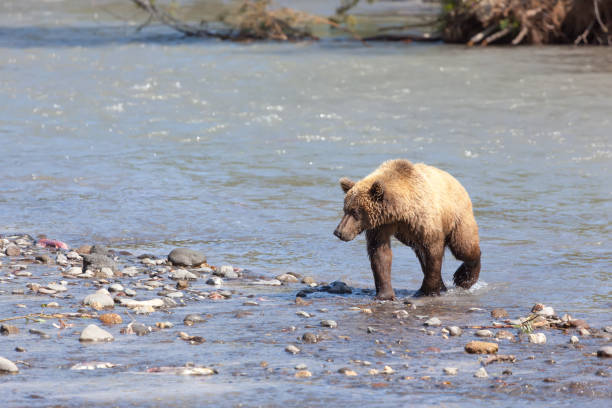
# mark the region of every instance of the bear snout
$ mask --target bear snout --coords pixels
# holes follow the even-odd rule
[[[335,236],[344,241],[351,241],[360,233],[358,224],[354,218],[346,214],[342,219],[337,227],[334,232]]]
[[[336,228],[333,233],[335,236],[344,241],[348,241],[348,240],[344,238],[341,232],[338,228]]]

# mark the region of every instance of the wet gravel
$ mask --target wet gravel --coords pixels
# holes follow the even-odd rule
[[[229,406],[247,403],[265,388],[271,399],[266,406],[296,405],[322,406],[334,401],[357,401],[361,398],[381,398],[379,405],[398,406],[410,395],[414,404],[425,404],[432,392],[446,400],[478,403],[490,398],[510,405],[525,398],[542,402],[579,396],[598,404],[612,398],[612,387],[607,379],[611,362],[609,326],[599,328],[566,314],[561,316],[545,304],[520,306],[521,315],[512,315],[516,308],[499,309],[476,303],[468,294],[457,291],[435,298],[406,298],[391,302],[373,301],[372,291],[349,287],[344,282],[302,283],[302,278],[289,274],[274,277],[231,266],[216,267],[205,263],[205,255],[193,250],[177,252],[186,255],[174,266],[165,255],[137,254],[97,248],[93,258],[89,244],[78,252],[41,246],[29,235],[4,236],[0,242],[0,334],[0,392],[9,406],[104,404],[115,400],[109,388],[118,394],[136,388],[140,395],[119,400],[119,406],[154,402],[171,406],[195,399],[193,387],[203,387],[207,401]],[[62,393],[48,385],[62,383]],[[149,389],[154,398],[142,400]]]

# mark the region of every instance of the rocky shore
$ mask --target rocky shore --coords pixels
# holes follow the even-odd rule
[[[0,351],[0,368],[5,386],[22,376],[34,383],[43,376],[70,379],[73,372],[101,372],[96,381],[112,383],[118,373],[193,376],[218,383],[241,383],[241,378],[281,384],[305,382],[314,390],[334,384],[350,387],[384,388],[400,397],[407,390],[461,393],[464,387],[495,395],[530,394],[533,398],[561,393],[583,394],[603,401],[612,397],[609,379],[612,350],[612,326],[594,327],[578,317],[558,313],[544,303],[525,307],[523,316],[510,316],[505,309],[476,307],[460,310],[446,298],[408,298],[393,302],[374,302],[371,291],[353,288],[342,282],[318,282],[315,276],[304,276],[290,271],[274,277],[225,264],[211,266],[203,252],[178,247],[165,256],[113,250],[100,245],[83,245],[73,249],[57,240],[20,234],[0,237]],[[51,391],[39,395],[45,404],[62,400]],[[21,405],[29,397],[17,393],[8,405]]]

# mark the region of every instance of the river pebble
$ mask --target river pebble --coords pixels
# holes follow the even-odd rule
[[[32,273],[28,271],[24,270],[18,270],[14,272],[14,275],[20,277],[28,277],[32,276]]]
[[[253,285],[272,286],[279,286],[283,283],[282,282],[276,279],[265,280],[259,279],[260,280],[256,280],[249,283]]]
[[[474,377],[479,378],[487,378],[488,376],[488,374],[485,368],[484,367],[480,367],[474,374]]]
[[[120,272],[124,275],[127,276],[132,277],[136,276],[139,272],[139,270],[137,267],[133,266],[130,266],[125,268]]]
[[[504,339],[509,340],[513,340],[515,339],[515,335],[509,331],[505,330],[500,330],[496,333],[495,338],[499,340]]]
[[[93,324],[90,324],[82,331],[80,336],[79,341],[86,342],[98,342],[113,341],[114,337],[110,333],[103,329]]]
[[[451,336],[459,336],[463,333],[462,329],[457,326],[448,326],[446,328]]]
[[[51,290],[55,291],[56,292],[64,292],[68,290],[68,289],[65,285],[54,283],[49,283],[46,287]]]
[[[83,272],[82,268],[77,266],[72,266],[74,267],[70,267],[63,272],[68,275],[75,276],[82,274]]]
[[[545,317],[553,316],[554,314],[554,309],[551,307],[545,306],[544,304],[538,303],[532,307],[531,312],[541,316],[547,316]]]
[[[42,255],[38,255],[35,257],[36,261],[37,261],[44,264],[48,264],[52,263],[52,261],[51,257],[47,254],[40,254]]]
[[[612,357],[612,346],[604,346],[597,350],[597,356],[600,357],[604,358],[608,358]]]
[[[336,321],[332,320],[323,320],[320,322],[321,326],[331,328],[336,328],[338,325]]]
[[[579,334],[584,337],[586,336],[590,336],[591,334],[589,330],[585,328],[579,328],[578,331]]]
[[[487,342],[479,341],[471,341],[465,345],[465,351],[472,354],[492,354],[497,352],[500,346],[496,343]]]
[[[5,358],[0,356],[0,372],[16,373],[20,371],[19,370],[17,366],[11,361]]]
[[[191,326],[197,323],[202,323],[206,322],[206,318],[198,314],[189,314],[184,318],[183,323],[188,326]]]
[[[310,371],[306,370],[300,370],[296,372],[294,376],[297,378],[307,378],[312,377],[312,373]]]
[[[174,280],[195,280],[199,277],[197,275],[184,269],[176,269],[178,270],[173,270],[170,275],[170,278]]]
[[[318,338],[317,335],[311,332],[307,332],[302,335],[302,340],[304,343],[313,344],[318,342]]]
[[[345,283],[341,281],[335,281],[327,285],[323,291],[334,294],[348,294],[352,293],[352,289]]]
[[[223,283],[223,279],[217,276],[211,276],[206,282],[206,284],[211,285],[217,286],[221,286]]]
[[[96,273],[95,271],[95,276],[99,278],[104,278],[109,279],[114,277],[114,273],[112,269],[109,267],[101,267]]]
[[[110,325],[119,324],[123,322],[122,317],[119,315],[115,313],[106,313],[108,314],[103,314],[99,316],[99,320],[104,324],[106,325]]]
[[[82,259],[82,257],[78,252],[74,251],[70,251],[66,253],[66,258],[70,260],[77,261],[83,260]]]
[[[126,295],[131,297],[136,295],[136,291],[130,288],[126,288],[124,291],[124,292]]]
[[[39,287],[37,291],[38,293],[50,295],[58,293],[57,292],[57,291],[50,289],[49,289],[45,287]]]
[[[168,256],[168,260],[174,265],[183,266],[198,266],[206,262],[206,256],[201,252],[194,250],[186,248],[176,248],[171,251]]]
[[[303,311],[299,311],[295,313],[297,314],[296,315],[300,316],[301,317],[308,318],[312,317],[310,316],[312,315],[307,312]]]
[[[316,285],[317,283],[316,281],[313,277],[307,276],[303,278],[302,278],[301,282],[307,285],[311,286],[312,285]]]
[[[13,244],[9,244],[5,249],[4,251],[7,256],[15,257],[20,255],[21,254],[21,250],[18,246]]]
[[[143,336],[148,334],[152,332],[151,327],[145,325],[145,324],[137,322],[132,322],[130,324],[132,332],[138,336]]]
[[[357,376],[358,374],[353,370],[349,368],[345,367],[338,369],[338,372],[346,376]]]
[[[475,336],[480,337],[493,337],[493,332],[490,330],[484,329],[480,329],[482,330],[478,330],[475,332]]]
[[[508,313],[505,309],[501,308],[496,308],[498,309],[493,309],[491,312],[491,317],[495,318],[493,319],[498,319],[508,317]]]
[[[530,343],[539,344],[545,344],[547,340],[545,334],[543,333],[532,333],[528,335],[528,338]]]
[[[572,344],[578,344],[579,342],[579,338],[576,336],[571,336],[569,342]]]
[[[108,289],[109,292],[120,292],[124,291],[124,286],[118,283],[114,283],[109,286]]]
[[[294,345],[289,345],[285,347],[285,351],[289,353],[294,354],[294,355],[299,353],[300,351],[300,349]]]
[[[123,298],[119,298],[120,304],[129,308],[148,307],[154,308],[161,307],[165,305],[164,300],[157,298],[146,300],[140,301],[132,299]]]
[[[439,326],[442,324],[439,318],[435,317],[432,317],[424,322],[424,325],[429,326],[434,326],[432,327]]]
[[[395,373],[395,370],[389,366],[387,365],[385,365],[381,371],[382,374],[386,374],[389,375]]]
[[[0,327],[0,334],[5,335],[11,335],[18,334],[19,332],[19,330],[17,326],[10,325],[6,324],[2,324]]]
[[[114,300],[106,289],[100,289],[94,293],[89,295],[84,298],[83,303],[84,305],[88,305],[95,309],[99,310],[106,307],[110,307],[114,306]]]
[[[100,270],[103,268],[108,268],[112,271],[117,270],[116,262],[111,258],[105,255],[99,254],[95,254],[83,255],[83,269],[86,270],[90,269],[95,271],[96,270]]]
[[[294,275],[285,273],[286,274],[283,274],[276,276],[276,279],[282,282],[287,283],[298,283],[299,281],[300,280],[296,277]]]
[[[69,263],[68,258],[62,253],[58,253],[56,256],[55,260],[58,265],[63,266],[67,266]]]
[[[49,339],[51,336],[47,333],[41,330],[37,329],[29,329],[29,333],[32,334],[39,336],[42,339]]]
[[[232,265],[222,265],[213,272],[213,274],[222,277],[226,279],[236,279],[240,276],[239,275],[234,269]]]
[[[457,375],[458,371],[458,368],[454,367],[445,367],[443,370],[443,372],[447,375]]]
[[[116,367],[117,365],[109,362],[105,362],[89,361],[90,362],[86,362],[75,364],[69,369],[77,371],[86,370],[104,369]]]

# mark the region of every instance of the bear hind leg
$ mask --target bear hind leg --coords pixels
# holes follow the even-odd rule
[[[442,292],[447,290],[441,276],[441,270],[444,251],[444,245],[440,245],[433,247],[426,247],[414,248],[421,265],[424,277],[421,287],[417,293],[417,295],[422,295],[427,296],[438,295]]]
[[[463,262],[454,274],[454,282],[456,286],[468,289],[476,283],[479,277],[481,266],[480,257],[481,259],[481,253],[479,245],[478,230],[476,223],[474,221],[469,223],[458,226],[451,236],[449,242],[449,247],[453,255],[459,260]]]

